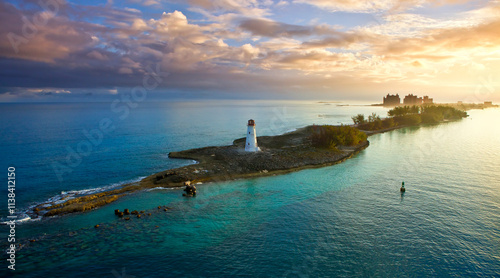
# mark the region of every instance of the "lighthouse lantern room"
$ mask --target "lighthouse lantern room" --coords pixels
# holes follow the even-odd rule
[[[245,151],[250,152],[255,152],[260,151],[260,149],[257,144],[256,131],[255,126],[255,122],[252,118],[248,121],[246,139],[245,147]]]

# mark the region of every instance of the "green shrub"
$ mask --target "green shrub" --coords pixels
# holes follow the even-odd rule
[[[421,107],[414,105],[412,106],[402,106],[396,107],[388,111],[388,116],[393,117],[402,116],[410,114],[417,114],[420,112],[421,108]]]
[[[360,130],[371,130],[373,126],[373,123],[363,123],[365,124],[361,124],[357,126]]]
[[[421,114],[421,117],[422,123],[427,123],[431,124],[433,123],[437,123],[443,120],[443,115],[442,115],[438,113],[433,113],[427,113]]]
[[[383,124],[381,119],[379,118],[374,121],[373,122],[372,130],[378,130],[383,128]]]
[[[440,121],[444,119],[449,120],[454,120],[463,118],[468,116],[466,112],[452,107],[441,105],[436,106],[432,105],[434,106],[428,106],[422,107],[422,115],[430,114],[433,115],[437,115],[435,116]],[[432,116],[425,116],[430,118]]]
[[[359,129],[348,126],[338,126],[325,125],[321,126],[316,126],[312,127],[310,139],[314,147],[336,150],[336,147],[341,145],[348,146],[354,146],[367,139],[367,135],[359,130]]]
[[[358,126],[359,129],[363,130],[374,131],[389,128],[396,126],[396,124],[393,118],[389,118],[382,120],[380,118],[374,121],[370,122],[369,122],[359,125]]]
[[[382,121],[382,125],[384,129],[388,128],[392,128],[392,127],[396,126],[396,124],[393,118],[388,118]]]
[[[421,123],[422,121],[420,115],[416,114],[410,114],[408,115],[394,117],[394,121],[399,125],[417,125]]]

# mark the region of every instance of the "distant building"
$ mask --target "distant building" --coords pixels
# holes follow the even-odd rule
[[[489,107],[493,106],[493,105],[492,101],[485,101],[484,104],[485,107]]]
[[[459,105],[463,105],[463,101],[458,101],[457,104]]]
[[[400,99],[399,94],[393,95],[388,94],[387,96],[383,98],[383,106],[396,106],[400,105]]]
[[[404,100],[404,104],[407,105],[421,105],[423,100],[422,99],[422,98],[417,96],[417,95],[410,94],[406,96],[405,96]]]
[[[433,98],[429,98],[428,96],[424,96],[423,99],[423,104],[433,104]]]

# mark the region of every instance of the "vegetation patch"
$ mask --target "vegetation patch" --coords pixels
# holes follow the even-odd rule
[[[323,125],[321,126],[311,126],[311,135],[310,137],[312,145],[317,148],[321,148],[333,150],[337,150],[337,146],[354,146],[359,144],[367,139],[367,135],[363,132],[356,128],[342,125],[342,126]]]
[[[417,125],[422,123],[429,124],[433,124],[441,122],[445,120],[457,120],[468,116],[466,112],[450,106],[440,105],[426,105],[422,106],[404,106],[396,107],[388,111],[388,118],[382,119],[373,112],[366,120],[363,114],[359,114],[351,118],[360,130],[377,131],[396,127]]]

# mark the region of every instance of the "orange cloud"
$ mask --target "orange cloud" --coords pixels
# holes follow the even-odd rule
[[[330,11],[337,12],[335,11],[364,13],[384,11],[402,11],[418,7],[430,5],[436,6],[454,4],[459,4],[473,1],[471,0],[442,0],[438,1],[426,0],[377,0],[373,1],[365,0],[295,0],[294,3],[303,3],[315,6]]]

